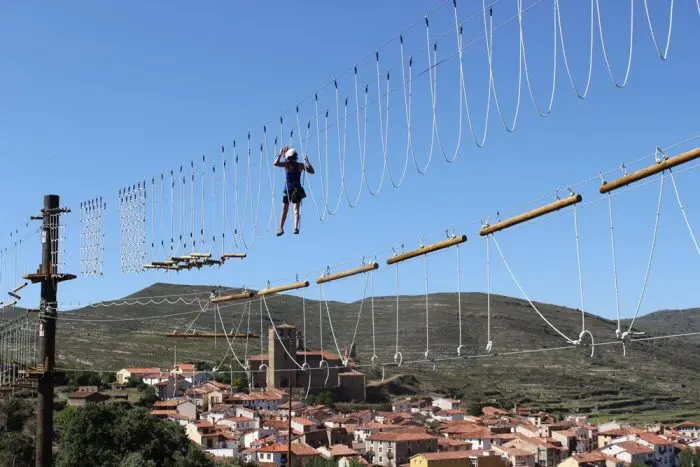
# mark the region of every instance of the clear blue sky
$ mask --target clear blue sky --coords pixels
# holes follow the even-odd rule
[[[6,2],[0,20],[0,152],[3,164],[0,245],[8,244],[10,232],[38,210],[44,193],[57,193],[74,212],[69,218],[68,271],[78,271],[79,201],[102,195],[109,203],[105,278],[83,278],[61,287],[61,302],[66,304],[124,296],[156,281],[262,287],[268,279],[277,282],[293,281],[297,272],[312,279],[327,265],[359,261],[379,251],[381,263],[393,247],[415,248],[423,237],[432,241],[453,227],[471,238],[462,251],[462,290],[484,291],[484,245],[473,222],[496,212],[516,213],[515,206],[607,170],[699,133],[700,19],[693,2],[678,2],[669,59],[662,62],[653,48],[641,3],[635,11],[635,51],[628,86],[617,90],[605,70],[596,23],[592,84],[589,97],[583,101],[574,96],[559,55],[556,98],[551,118],[537,117],[524,86],[518,127],[512,135],[505,131],[493,107],[486,148],[477,150],[465,126],[459,160],[448,165],[437,150],[426,176],[418,175],[410,161],[408,177],[398,190],[387,185],[377,198],[363,193],[359,206],[351,210],[344,201],[338,214],[319,223],[308,198],[301,236],[268,237],[254,243],[244,264],[230,263],[220,269],[167,275],[153,272],[127,277],[119,273],[117,189],[187,163],[205,152],[214,160],[217,147],[254,131],[254,145],[259,144],[263,122],[278,121],[279,115],[437,6],[439,2],[208,2],[206,6],[174,2],[148,2],[130,6],[85,1],[41,4]],[[527,291],[537,300],[579,306],[572,218],[569,212],[499,235],[500,242]],[[656,259],[643,312],[664,308],[697,306],[696,283],[700,265],[668,185],[665,197]],[[623,314],[632,314],[648,256],[658,183],[615,198]],[[605,202],[579,210],[587,310],[608,317],[614,316],[611,265]],[[525,14],[527,58],[538,102],[546,104],[551,78],[552,5],[544,0]],[[517,83],[518,31],[514,22],[494,33],[494,57],[498,91],[506,118],[512,118]],[[575,80],[581,87],[587,71],[588,2],[561,2],[567,49]],[[438,123],[448,151],[454,150],[458,117],[457,63],[454,57],[438,67]],[[602,0],[603,24],[614,73],[620,79],[626,63],[629,2]],[[482,40],[465,51],[465,67],[477,134],[482,129],[488,70]],[[427,158],[432,117],[428,103],[426,74],[415,81],[414,133],[418,162]],[[401,89],[392,95],[390,148],[393,172],[400,170],[406,148]],[[430,291],[453,291],[456,286],[454,250],[430,257]],[[452,6],[449,2],[431,17],[431,32],[439,41],[439,59],[455,52]],[[694,170],[677,177],[694,227],[700,225],[699,174]],[[367,157],[370,182],[375,187],[380,175],[382,151],[377,135],[376,106],[372,106]],[[423,265],[421,259],[402,266],[402,293],[423,293]],[[493,251],[493,292],[520,296]],[[355,300],[363,293],[361,278],[329,286],[329,297]],[[424,46],[425,28],[422,21],[405,34],[407,55]],[[667,2],[653,2],[652,20],[661,41],[665,40]],[[394,294],[394,271],[384,266],[377,276],[376,294]],[[347,182],[352,195],[359,183],[357,150],[347,153]],[[360,63],[360,83],[376,84],[374,56]],[[500,1],[493,12],[495,25],[513,15],[515,2]],[[484,32],[481,15],[464,25],[465,44]],[[399,60],[397,40],[382,49],[382,71]],[[351,73],[340,78],[342,97],[355,98]],[[481,2],[460,1],[461,20],[478,11]],[[331,164],[331,202],[338,197],[337,161]],[[586,200],[598,199],[595,181],[579,188]],[[332,86],[321,93],[321,109],[333,108]],[[423,71],[428,60],[423,52],[415,55],[415,71]],[[302,104],[303,123],[313,115],[312,100]],[[37,290],[28,293],[25,305],[33,306]],[[400,68],[393,68],[392,84],[400,82]],[[270,191],[263,193],[265,222]],[[337,157],[331,138],[331,161]],[[272,162],[272,149],[264,161]]]

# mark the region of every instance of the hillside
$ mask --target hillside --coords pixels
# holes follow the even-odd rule
[[[634,343],[627,346],[627,357],[623,357],[620,344],[597,347],[594,358],[589,357],[590,349],[584,347],[545,352],[510,355],[497,355],[511,351],[565,346],[564,340],[545,325],[525,301],[508,297],[492,296],[492,327],[493,355],[489,357],[438,361],[434,371],[432,363],[407,364],[399,368],[387,367],[385,378],[404,373],[414,376],[421,389],[438,389],[463,395],[467,400],[496,401],[506,405],[518,400],[552,410],[583,411],[599,417],[676,419],[700,415],[700,338],[676,339]],[[86,308],[63,314],[58,326],[58,360],[63,366],[108,370],[131,366],[166,366],[172,363],[176,346],[178,359],[220,361],[227,349],[226,339],[210,340],[168,338],[163,335],[176,329],[182,332],[199,313],[167,317],[163,316],[200,310],[197,304],[159,304]],[[430,326],[430,351],[436,357],[455,356],[459,340],[456,293],[440,293],[429,296]],[[426,332],[424,295],[400,297],[399,348],[405,361],[422,360],[426,349]],[[487,342],[486,295],[479,293],[462,293],[463,343],[467,355],[484,354]],[[654,335],[700,330],[700,309],[654,313],[638,319],[635,329]],[[382,362],[392,362],[395,349],[396,297],[374,297],[376,352]],[[361,303],[329,302],[329,309],[340,348],[351,341]],[[302,329],[302,302],[299,297],[284,295],[268,298],[267,303],[274,321],[293,323]],[[543,314],[568,335],[575,338],[580,330],[581,316],[579,311],[547,304],[537,304]],[[356,338],[358,361],[368,365],[372,352],[372,326],[369,298],[364,304]],[[193,293],[202,293],[203,300],[213,288],[156,284],[128,298]],[[307,342],[310,347],[319,347],[319,302],[306,299]],[[598,343],[614,340],[615,322],[587,314],[586,323]],[[242,303],[221,309],[223,320],[229,330],[241,321],[241,330],[248,328],[248,316]],[[207,310],[193,324],[199,330],[214,330],[214,312]],[[325,349],[335,352],[335,346],[324,307],[323,345]],[[249,328],[259,332],[261,302],[252,302]],[[260,353],[260,339],[250,338],[247,354]],[[381,375],[374,367],[361,368],[376,380]],[[234,347],[241,357],[246,352],[242,338]],[[269,320],[264,310],[265,336]]]

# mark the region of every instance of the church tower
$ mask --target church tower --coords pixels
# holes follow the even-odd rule
[[[297,367],[289,355],[293,356],[296,360],[297,334],[296,327],[288,324],[282,324],[268,328],[268,338],[269,360],[267,378],[267,387],[285,389],[290,383],[290,378],[292,387],[296,387],[296,371]],[[279,333],[279,339],[276,337]]]

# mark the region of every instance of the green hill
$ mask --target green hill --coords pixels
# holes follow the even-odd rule
[[[578,411],[601,417],[675,420],[700,415],[700,338],[690,338],[637,342],[627,345],[627,356],[623,357],[620,344],[597,347],[593,358],[588,347],[506,355],[510,351],[566,347],[566,342],[543,322],[525,301],[503,296],[491,296],[493,354],[486,357],[487,334],[486,296],[481,293],[462,293],[464,354],[481,357],[465,359],[456,357],[459,335],[456,293],[441,293],[429,295],[429,348],[437,363],[408,363],[399,368],[386,367],[385,379],[402,373],[414,376],[420,390],[439,390],[461,395],[467,400],[494,401],[506,405],[521,401],[553,411]],[[218,363],[228,348],[226,340],[169,338],[164,335],[175,330],[183,331],[190,324],[199,331],[214,331],[215,312],[211,308],[201,313],[198,303],[177,303],[88,307],[61,315],[58,325],[58,363],[68,367],[114,370],[128,366],[169,366],[173,361],[176,346],[178,360],[201,360]],[[405,362],[423,360],[426,347],[425,296],[400,296],[399,319],[399,347]],[[380,362],[392,362],[396,344],[396,297],[374,297],[374,341]],[[700,330],[700,309],[652,313],[638,319],[635,327],[649,336]],[[370,300],[365,299],[355,338],[358,362],[371,378],[378,379],[381,373],[369,364],[373,349],[373,339]],[[333,327],[340,349],[351,342],[358,319],[359,303],[329,302]],[[301,330],[303,326],[302,300],[295,296],[281,295],[268,298],[267,303],[274,322],[294,323]],[[238,303],[221,308],[222,319],[229,331],[241,321],[240,330],[260,331],[261,302],[251,302],[249,326],[245,304]],[[144,297],[196,294],[180,297],[190,301],[200,296],[202,307],[214,287],[155,284],[127,298],[132,301]],[[538,302],[539,310],[569,337],[577,338],[581,325],[580,311]],[[305,300],[307,346],[317,348],[320,344],[318,301]],[[614,341],[616,324],[612,321],[586,314],[586,326],[598,342]],[[246,351],[245,339],[236,340],[234,349],[239,357],[260,352],[260,339],[250,337]],[[326,350],[337,351],[324,306],[323,311],[323,345]],[[270,321],[263,305],[264,336]]]

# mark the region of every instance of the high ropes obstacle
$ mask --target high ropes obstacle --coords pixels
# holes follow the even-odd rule
[[[653,260],[665,179],[671,181],[676,199],[696,251],[700,257],[700,250],[679,191],[675,176],[683,165],[700,159],[700,146],[673,156],[657,148],[653,164],[628,173],[623,166],[621,176],[608,180],[603,174],[597,191],[608,201],[614,277],[618,316],[618,326],[613,341],[595,342],[586,325],[577,210],[584,197],[571,189],[569,195],[504,219],[498,218],[495,223],[483,222],[478,234],[485,240],[487,252],[487,285],[490,277],[489,244],[494,244],[507,271],[530,305],[543,321],[560,335],[566,343],[562,346],[537,349],[494,352],[490,324],[491,318],[490,285],[487,289],[487,307],[488,329],[486,353],[466,355],[462,333],[463,322],[460,277],[460,246],[468,241],[466,235],[448,234],[444,240],[421,245],[410,251],[396,251],[386,259],[387,266],[396,267],[396,334],[393,361],[381,362],[376,348],[374,283],[373,275],[380,267],[377,261],[363,262],[360,266],[333,272],[329,266],[315,281],[319,292],[319,333],[322,356],[324,326],[328,326],[338,355],[343,355],[324,288],[329,284],[357,276],[366,275],[365,288],[357,316],[357,322],[350,345],[355,343],[364,305],[368,296],[371,316],[372,340],[372,353],[368,363],[352,363],[353,368],[374,367],[384,372],[384,368],[423,363],[432,364],[434,368],[438,363],[500,355],[511,356],[572,349],[582,345],[593,351],[602,346],[621,345],[625,356],[628,343],[700,335],[700,330],[665,336],[645,336],[633,329],[645,293]],[[556,323],[546,318],[526,293],[508,262],[496,236],[502,232],[570,208],[573,216],[581,300],[581,330],[578,336],[568,336],[556,327]],[[227,346],[222,365],[231,353],[248,375],[252,370],[247,362],[252,339],[259,338],[261,354],[263,350],[264,324],[266,316],[270,329],[275,329],[275,338],[281,340],[267,302],[272,297],[288,292],[306,289],[310,286],[309,280],[299,280],[298,276],[294,282],[264,288],[256,292],[245,289],[210,295],[208,299],[196,298],[186,302],[185,293],[174,300],[164,296],[127,299],[115,305],[130,305],[150,303],[193,303],[197,301],[200,309],[190,312],[198,314],[184,332],[167,333],[170,337],[225,338]],[[619,316],[619,291],[612,205],[612,194],[632,185],[640,186],[651,183],[659,183],[659,199],[654,225],[650,255],[636,309],[630,323],[623,330]],[[454,355],[434,355],[431,345],[431,330],[428,273],[428,256],[453,247],[457,252],[457,314],[459,322],[459,344]],[[399,322],[401,318],[399,268],[400,264],[423,256],[425,275],[425,349],[422,358],[410,360],[403,357],[404,344],[400,343]],[[4,364],[5,388],[20,387],[37,371],[37,363],[33,361],[32,340],[36,338],[30,327],[34,321],[27,315],[21,323],[0,329],[0,340],[6,348],[19,354],[8,358],[13,362]],[[318,368],[311,368],[303,351],[303,358],[299,355],[289,355],[297,369],[307,372],[326,372],[325,386],[331,368],[347,368],[350,363],[346,357],[342,357],[339,363],[331,365],[323,357]],[[223,332],[203,332],[195,330],[195,322],[211,307],[215,309],[215,327],[219,322]],[[224,324],[220,306],[243,304],[237,326],[229,331]],[[260,330],[253,330],[251,325],[253,302],[260,307]],[[307,331],[307,308],[302,294],[302,316],[304,337]],[[244,355],[235,352],[234,340],[244,341]],[[58,318],[85,322],[91,319],[64,318]],[[34,275],[24,274],[25,280],[32,280]],[[257,371],[268,371],[263,364]],[[241,327],[247,317],[247,328]],[[689,170],[700,166],[694,165],[683,170]],[[587,335],[591,342],[582,342]],[[122,318],[128,320],[143,318]]]
[[[587,1],[587,72],[584,84],[577,83],[572,73],[571,38],[567,36],[566,7],[558,0],[551,0],[552,50],[551,88],[546,104],[539,102],[533,88],[535,69],[528,61],[527,38],[524,30],[531,12],[550,2],[542,0],[507,3],[482,1],[478,11],[460,11],[461,2],[447,0],[306,97],[245,136],[193,160],[119,190],[122,272],[135,274],[149,269],[176,273],[206,266],[220,266],[229,258],[242,258],[246,252],[254,242],[267,236],[277,218],[281,192],[271,162],[282,146],[295,146],[300,154],[313,158],[318,182],[303,181],[316,217],[321,221],[338,213],[342,203],[356,208],[364,192],[376,197],[388,182],[394,187],[401,187],[411,164],[419,174],[425,174],[437,152],[449,163],[456,161],[469,138],[477,147],[485,146],[490,122],[495,115],[507,132],[515,131],[525,93],[538,116],[551,117],[561,65],[575,95],[584,100],[591,90],[593,61],[599,52],[611,81],[618,89],[626,86],[631,75],[636,25],[635,5],[641,8],[655,52],[663,62],[669,57],[674,17],[680,14],[673,1],[669,3],[665,32],[655,29],[649,0],[629,3],[629,35],[624,73],[618,76],[610,59],[607,29],[619,26],[610,22],[600,0]],[[507,26],[517,27],[513,50],[517,50],[518,73],[513,77],[516,91],[513,116],[506,115],[501,87],[508,75],[495,73],[498,50],[494,46],[494,35]],[[487,83],[482,130],[478,130],[468,73],[478,69],[468,62],[467,51],[478,47],[484,50],[483,70]],[[443,120],[456,118],[440,114],[442,100],[457,103],[457,128],[448,132]],[[357,191],[350,190],[350,155],[357,158]],[[418,131],[431,134],[427,148],[417,147]],[[391,153],[404,153],[398,171],[392,170]],[[422,130],[417,127],[416,115],[425,113],[429,118]],[[378,175],[371,177],[371,160],[380,160]],[[415,97],[421,89],[427,97],[426,103]],[[93,259],[88,269],[100,271],[99,265]],[[455,135],[454,144],[446,141],[448,133]],[[419,161],[416,153],[425,153],[425,161]],[[594,47],[596,34],[601,48]]]
[[[539,0],[527,5],[517,0],[515,15],[495,23],[502,6],[483,1],[478,12],[465,16],[459,13],[457,1],[446,1],[423,18],[271,122],[267,121],[257,133],[249,131],[246,137],[221,146],[214,161],[206,155],[119,190],[120,264],[123,274],[152,270],[178,272],[223,265],[231,259],[244,260],[252,244],[268,234],[275,219],[279,193],[271,161],[283,146],[295,145],[301,154],[314,156],[320,185],[306,184],[318,220],[337,214],[344,198],[349,207],[357,206],[364,190],[376,197],[388,179],[392,187],[401,187],[411,161],[419,174],[426,174],[436,151],[449,163],[458,159],[466,126],[476,147],[485,146],[489,121],[494,109],[507,132],[515,131],[521,105],[523,81],[538,116],[549,117],[553,108],[560,54],[574,94],[583,99],[589,94],[594,53],[593,38],[597,27],[606,68],[614,86],[625,87],[630,77],[634,41],[634,2],[630,2],[630,34],[627,63],[622,79],[617,79],[608,55],[600,0],[590,0],[588,72],[584,87],[578,87],[571,73],[560,0],[552,0],[553,55],[551,92],[547,106],[541,106],[534,95],[527,58],[524,30],[526,14],[544,2]],[[495,223],[482,222],[478,235],[485,238],[488,309],[487,353],[492,351],[490,295],[490,245],[494,244],[509,275],[536,313],[571,346],[581,345],[585,336],[591,337],[591,350],[597,346],[586,326],[577,209],[584,197],[573,190],[570,195]],[[700,147],[672,157],[658,150],[655,164],[601,184],[598,191],[608,199],[612,257],[618,324],[615,337],[622,343],[637,339],[633,327],[643,301],[654,256],[665,179],[669,178],[696,251],[700,252],[671,169],[700,158]],[[581,306],[581,330],[577,336],[567,336],[542,314],[523,289],[496,238],[498,233],[570,207],[573,213]],[[612,192],[661,173],[658,203],[648,263],[634,317],[625,331],[621,325]],[[187,300],[180,296],[174,302],[198,304],[197,316],[184,331],[166,333],[169,338],[225,338],[232,353],[231,339],[260,338],[262,347],[265,298],[309,287],[310,282],[297,280],[293,283],[251,291]],[[517,96],[512,120],[505,116],[494,73],[494,34],[508,24],[518,25],[518,61]],[[100,197],[81,203],[81,273],[86,276],[103,274],[105,203]],[[428,292],[428,254],[456,246],[458,290],[460,281],[459,247],[468,237],[454,234],[444,240],[392,256],[385,262],[396,269],[396,339],[393,365],[404,364],[399,343],[399,263],[418,257],[424,257],[426,338],[424,361],[432,362]],[[16,229],[11,236],[11,248],[0,249],[0,284],[11,299],[0,302],[2,308],[15,307],[27,285],[42,278],[34,274],[21,274],[21,269],[29,270],[26,240]],[[476,131],[465,72],[465,51],[480,43],[485,48],[488,82],[483,132]],[[447,150],[438,112],[438,73],[449,61],[456,65],[454,102],[460,103],[454,151]],[[415,116],[419,111],[413,97],[422,79],[427,84],[430,143],[423,164],[417,158]],[[379,262],[363,262],[358,268],[321,275],[316,282],[336,348],[340,352],[323,288],[327,283],[366,273],[365,295]],[[388,135],[397,133],[390,125],[391,98],[398,91],[405,125],[401,127],[405,155],[400,173],[392,172],[389,154],[396,143]],[[370,183],[368,162],[370,107],[375,106],[381,170],[377,183]],[[665,45],[658,42],[647,0],[642,1],[652,41],[661,60],[668,58],[675,7],[671,1]],[[226,330],[219,308],[233,302],[243,303],[244,311],[236,329]],[[359,169],[359,190],[349,194],[346,161],[350,146],[356,147]],[[250,320],[254,300],[260,305],[261,332],[240,331],[244,315]],[[214,309],[214,332],[197,331],[195,324],[210,308]],[[150,303],[171,303],[169,297],[112,301],[111,306]],[[444,9],[449,9],[450,29],[441,34],[432,30]],[[461,297],[458,301],[459,337],[457,356],[463,355]],[[418,28],[423,46],[410,52],[411,34]],[[59,251],[53,261],[55,274],[65,252]],[[61,225],[55,221],[53,238],[62,239]],[[339,180],[337,199],[333,200],[329,188]],[[386,66],[386,56],[399,59],[396,65]],[[467,37],[475,23],[478,30],[474,38]],[[14,266],[15,276],[7,273],[9,262]],[[338,174],[331,175],[334,155]],[[269,198],[263,198],[263,184],[270,192]],[[322,335],[324,316],[320,309],[320,331]],[[444,45],[446,36],[453,45]],[[351,120],[357,133],[352,135]],[[269,205],[267,217],[262,210]]]

